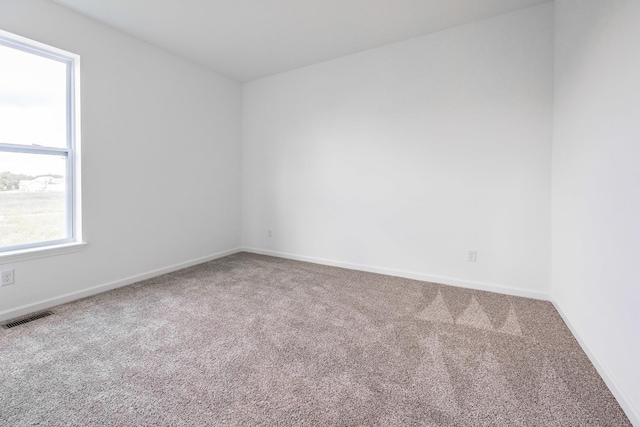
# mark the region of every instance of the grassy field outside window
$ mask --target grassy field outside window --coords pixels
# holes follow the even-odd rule
[[[10,191],[0,191],[0,247],[5,247],[37,242],[44,242],[66,238],[66,229],[65,208],[66,204],[64,192],[32,192]]]

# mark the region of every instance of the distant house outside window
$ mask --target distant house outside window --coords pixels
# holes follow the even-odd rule
[[[81,241],[79,107],[79,56],[53,47],[2,31],[0,31],[0,255],[36,248],[52,247]]]

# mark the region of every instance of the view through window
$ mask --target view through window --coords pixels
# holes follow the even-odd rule
[[[0,37],[0,252],[76,241],[78,230],[75,209],[76,202],[75,185],[76,176],[75,105],[75,68],[78,58],[74,55],[1,32]]]

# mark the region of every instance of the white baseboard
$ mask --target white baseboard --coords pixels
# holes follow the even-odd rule
[[[583,337],[579,329],[572,323],[570,319],[562,309],[560,305],[552,298],[551,301],[569,329],[598,372],[601,377],[620,405],[632,424],[637,427],[640,427],[640,411],[636,408],[631,400],[620,388],[617,383],[595,353],[591,349]]]
[[[465,288],[492,292],[549,301],[549,296],[541,292],[517,288],[504,285],[472,281],[450,277],[440,276],[394,269],[345,262],[313,257],[280,252],[260,249],[243,247],[242,251],[288,259],[303,261],[319,264],[393,276],[460,287]]]
[[[144,280],[186,268],[240,252],[242,249],[236,248],[188,261],[136,275],[104,284],[69,293],[63,295],[18,307],[0,312],[0,321],[4,321],[38,311],[43,310],[62,304],[132,284]]]

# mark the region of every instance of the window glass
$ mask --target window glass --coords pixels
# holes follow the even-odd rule
[[[21,245],[65,239],[67,235],[67,230],[66,158],[50,155],[0,152],[0,211],[0,247]]]
[[[0,143],[62,147],[67,146],[67,128],[66,124],[67,108],[67,64],[17,49],[0,45]]]

